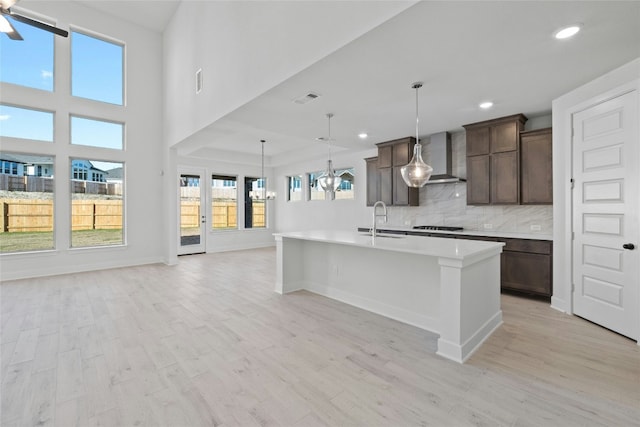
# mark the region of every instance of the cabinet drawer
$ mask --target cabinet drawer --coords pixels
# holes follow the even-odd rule
[[[504,251],[524,252],[531,253],[549,255],[552,251],[552,242],[548,241],[535,240],[517,239],[503,239],[505,244]]]

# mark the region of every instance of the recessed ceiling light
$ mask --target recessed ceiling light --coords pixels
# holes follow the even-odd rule
[[[368,134],[363,132],[364,133],[359,133],[358,136],[360,139],[366,139],[368,136]]]
[[[479,104],[479,107],[483,109],[487,109],[492,107],[493,106],[493,102],[487,101]]]
[[[571,37],[578,33],[580,30],[580,25],[571,25],[573,26],[566,27],[560,30],[555,33],[555,38],[558,39],[566,39]]]

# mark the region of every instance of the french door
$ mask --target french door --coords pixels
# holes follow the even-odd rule
[[[179,207],[179,230],[178,255],[201,253],[206,252],[207,208],[207,199],[206,192],[207,184],[204,171],[188,169],[179,171],[179,195],[178,199]]]
[[[640,319],[640,254],[639,197],[640,157],[638,91],[634,90],[604,102],[599,103],[573,115],[573,177],[574,181],[573,200],[573,285],[573,312],[578,315],[635,340],[639,339]]]

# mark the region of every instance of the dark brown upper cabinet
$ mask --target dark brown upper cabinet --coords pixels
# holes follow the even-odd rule
[[[380,176],[378,170],[378,157],[372,157],[368,158],[365,158],[367,179],[366,184],[366,200],[367,206],[373,206],[376,201],[380,199]]]
[[[378,150],[378,156],[366,159],[367,171],[367,206],[372,206],[378,199],[390,206],[419,206],[419,188],[409,188],[401,177],[400,168],[408,163],[412,157],[416,139],[412,137],[407,137],[377,144]]]
[[[465,125],[466,135],[467,165],[467,204],[471,205],[488,204],[520,204],[520,136],[527,118],[521,114]]]
[[[542,129],[522,132],[520,135],[521,153],[521,204],[553,204],[552,177],[552,128]]]

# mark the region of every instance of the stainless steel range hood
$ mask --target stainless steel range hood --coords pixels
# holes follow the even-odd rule
[[[427,184],[453,183],[466,181],[466,180],[452,175],[452,158],[451,137],[448,132],[442,132],[431,135],[430,142],[428,147],[429,159],[427,163],[434,169],[431,177]]]

